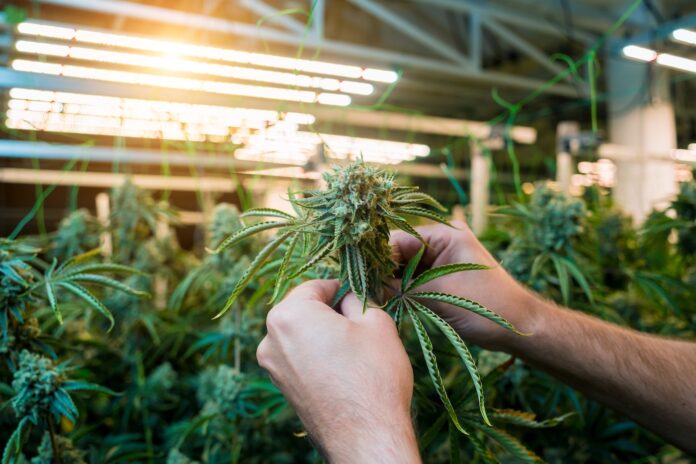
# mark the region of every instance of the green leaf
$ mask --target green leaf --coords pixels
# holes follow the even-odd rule
[[[149,298],[151,295],[147,292],[135,289],[123,283],[109,277],[95,274],[84,274],[82,273],[71,276],[70,280],[72,281],[87,282],[97,284],[115,289],[136,297]]]
[[[542,421],[537,421],[535,414],[523,411],[508,409],[496,409],[489,415],[494,422],[500,422],[528,428],[544,428],[555,427],[566,419],[575,415],[574,411],[569,413]]]
[[[333,299],[330,306],[333,308],[337,308],[336,307],[345,296],[351,289],[349,282],[342,282],[337,293],[336,294]]]
[[[228,237],[219,244],[214,250],[206,249],[209,253],[218,254],[228,248],[253,235],[262,231],[269,230],[276,228],[287,226],[287,222],[268,221],[254,224],[243,228]]]
[[[519,440],[503,430],[493,427],[486,427],[472,421],[466,421],[466,423],[483,431],[484,434],[496,441],[516,458],[521,462],[531,464],[537,464],[543,462],[540,457],[535,454],[519,441]]]
[[[429,374],[438,395],[449,415],[452,422],[461,433],[468,435],[468,433],[462,426],[458,418],[446,391],[437,363],[432,344],[424,326],[414,311],[409,306],[407,310],[415,328],[426,363]]]
[[[491,268],[485,265],[470,263],[459,263],[457,264],[449,264],[429,269],[418,276],[408,287],[403,290],[405,292],[423,285],[431,281],[450,274],[460,272],[476,270],[486,270]]]
[[[441,302],[453,305],[467,310],[486,318],[499,325],[520,335],[527,335],[520,332],[508,321],[479,303],[458,296],[437,292],[416,292],[414,293],[409,293],[408,297],[415,298],[422,298]]]
[[[103,393],[109,395],[116,396],[120,396],[124,393],[119,393],[112,390],[106,387],[91,383],[87,382],[75,381],[70,380],[62,383],[61,388],[67,391],[89,391]]]
[[[344,264],[347,272],[348,281],[352,290],[361,301],[365,302],[367,297],[365,286],[363,286],[363,280],[356,255],[357,248],[349,245],[342,247]]]
[[[580,286],[591,304],[594,305],[594,300],[592,292],[588,282],[584,275],[578,267],[573,261],[568,258],[564,257],[563,260],[568,270],[574,279]]]
[[[468,438],[472,443],[477,454],[483,461],[486,464],[499,464],[490,451],[486,447],[484,442],[478,437],[474,434],[470,434]]]
[[[26,428],[31,425],[29,417],[24,417],[19,423],[16,429],[13,431],[8,440],[5,447],[2,458],[2,464],[10,464],[15,462],[15,460],[20,454],[22,447],[23,436]]]
[[[408,300],[413,307],[430,320],[438,327],[452,345],[462,361],[468,372],[472,380],[477,395],[479,408],[482,418],[487,425],[491,425],[486,412],[482,381],[474,359],[466,345],[457,332],[443,319],[438,315],[422,304],[414,300]]]
[[[244,218],[249,217],[273,217],[281,219],[286,219],[291,221],[297,219],[289,214],[279,210],[271,208],[254,208],[243,212],[240,216]]]
[[[110,324],[108,331],[112,329],[115,323],[112,313],[105,307],[101,301],[88,290],[77,283],[61,281],[56,284],[63,287],[82,299],[108,319]]]
[[[561,258],[554,253],[551,253],[550,256],[554,265],[558,278],[563,301],[566,306],[569,304],[570,296],[570,278],[568,274],[567,269],[561,260]]]
[[[232,306],[238,297],[247,285],[264,263],[272,254],[292,233],[288,232],[280,235],[266,245],[258,254],[246,270],[236,285],[226,302],[224,308],[212,319],[217,319],[226,313]]]
[[[404,219],[395,215],[394,217],[388,217],[388,221],[398,228],[402,230],[415,237],[425,245],[425,241],[421,235]]]
[[[91,250],[90,250],[81,254],[74,256],[63,263],[60,267],[60,269],[64,269],[78,264],[85,261],[89,260],[93,258],[101,253],[101,248],[96,248]]]
[[[359,247],[355,247],[355,264],[357,265],[358,273],[360,280],[360,284],[363,290],[363,312],[365,311],[367,306],[368,280],[368,276],[364,257]]]
[[[400,205],[425,204],[429,205],[433,207],[442,212],[446,212],[448,210],[443,205],[430,195],[420,192],[415,192],[413,193],[408,193],[398,194],[394,196],[393,204]]]
[[[293,279],[300,276],[330,254],[334,250],[332,241],[327,241],[326,243],[319,247],[309,253],[309,257],[303,265],[288,278]]]
[[[429,219],[442,224],[452,227],[447,218],[439,213],[422,208],[413,206],[414,207],[400,207],[395,209],[395,211],[406,214],[410,215],[424,218]]]
[[[52,275],[57,263],[55,257],[52,263],[46,272],[45,277],[45,288],[47,297],[49,304],[57,319],[62,326],[63,320],[55,294],[52,281]]]
[[[425,251],[425,246],[421,246],[418,252],[410,259],[405,268],[403,273],[401,287],[402,291],[406,291],[409,283],[417,267],[420,262]]]
[[[276,281],[271,299],[271,302],[275,302],[279,295],[281,289],[286,281],[286,277],[285,275],[290,262],[296,245],[300,236],[299,234],[295,233],[291,239],[283,257],[283,259],[277,272],[275,277]]]
[[[125,273],[145,276],[147,274],[133,267],[124,265],[111,263],[93,263],[64,269],[61,274],[61,278],[67,278],[77,274],[86,273],[102,272]]]

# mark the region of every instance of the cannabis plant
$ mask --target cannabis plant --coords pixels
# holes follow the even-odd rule
[[[65,260],[69,258],[89,251],[99,247],[99,235],[101,228],[96,218],[86,209],[77,209],[61,220],[57,231],[53,234],[48,253],[49,257]]]
[[[417,188],[398,185],[392,175],[358,161],[323,174],[326,189],[305,191],[299,196],[290,193],[290,201],[296,215],[268,208],[247,210],[242,217],[265,217],[274,219],[249,225],[224,240],[212,253],[219,254],[260,231],[277,230],[277,234],[256,256],[235,287],[218,317],[228,311],[240,293],[278,248],[285,247],[277,272],[271,302],[278,298],[285,283],[304,274],[326,260],[336,262],[341,286],[335,300],[336,304],[351,289],[365,306],[369,299],[389,312],[398,323],[406,315],[415,329],[435,389],[452,422],[460,432],[467,433],[456,413],[447,393],[424,321],[434,324],[454,347],[474,383],[481,416],[486,424],[490,424],[485,408],[482,383],[473,357],[466,345],[450,325],[427,307],[424,302],[442,302],[476,313],[510,330],[515,330],[509,322],[476,302],[444,293],[418,291],[424,284],[449,274],[465,271],[485,270],[485,266],[471,263],[453,264],[431,269],[417,276],[415,272],[423,253],[424,247],[404,268],[400,288],[391,288],[398,266],[393,260],[389,240],[391,226],[424,240],[408,221],[409,216],[425,218],[449,225],[446,217],[440,214],[446,210],[440,203]]]
[[[560,288],[563,303],[568,304],[571,296],[571,278],[581,287],[588,300],[592,303],[593,297],[588,281],[578,264],[578,254],[575,249],[578,237],[582,234],[586,215],[586,211],[582,201],[567,196],[553,189],[549,184],[537,183],[528,203],[517,203],[503,211],[520,222],[522,226],[519,234],[515,235],[509,246],[501,255],[502,265],[518,280],[541,292],[547,292],[549,287]]]
[[[58,447],[55,426],[63,418],[71,423],[76,423],[78,411],[70,393],[80,391],[97,391],[110,394],[115,394],[111,390],[89,383],[71,380],[67,378],[68,365],[64,363],[56,365],[48,358],[24,350],[19,354],[18,367],[13,374],[12,387],[15,392],[11,404],[19,423],[10,436],[3,455],[3,464],[12,462],[21,450],[23,436],[28,435],[32,427],[40,427],[50,430],[50,439],[54,448]],[[64,440],[61,444],[66,452],[76,453]],[[46,454],[44,442],[41,443],[40,454]],[[79,451],[75,456],[80,456]],[[50,460],[42,462],[53,462]]]
[[[91,307],[107,318],[112,326],[114,322],[112,314],[95,294],[85,286],[107,287],[141,296],[146,296],[104,273],[132,273],[137,271],[126,266],[93,261],[99,250],[72,257],[59,265],[55,257],[49,265],[40,258],[38,249],[13,240],[2,239],[0,243],[0,279],[3,283],[0,293],[0,352],[12,378],[9,390],[12,395],[10,402],[16,417],[16,426],[6,442],[2,464],[16,462],[32,427],[49,432],[53,452],[60,452],[62,445],[67,455],[71,453],[66,441],[60,443],[55,431],[55,425],[64,421],[75,424],[78,416],[78,410],[71,396],[72,392],[95,391],[113,394],[111,390],[86,382],[68,378],[69,367],[67,363],[55,363],[57,356],[51,345],[55,344],[53,337],[43,335],[37,318],[43,317],[42,308],[47,305],[59,324],[63,324],[62,304]],[[55,456],[55,462],[62,462],[61,456]]]

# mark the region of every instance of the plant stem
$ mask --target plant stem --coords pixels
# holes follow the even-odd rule
[[[53,420],[53,418],[49,413],[48,418],[49,432],[50,436],[52,449],[53,453],[53,459],[57,464],[61,464],[62,460],[57,446],[56,437],[55,426]]]

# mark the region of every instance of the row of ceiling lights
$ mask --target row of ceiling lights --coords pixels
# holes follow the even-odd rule
[[[622,51],[624,56],[636,60],[646,62],[654,62],[660,65],[680,70],[696,73],[696,60],[683,57],[668,53],[660,53],[652,49],[635,45],[626,45]],[[678,42],[690,45],[696,45],[696,32],[686,29],[679,28],[672,32],[671,37]]]
[[[28,21],[18,24],[17,31],[21,37],[15,43],[16,50],[24,54],[36,54],[38,59],[15,59],[10,66],[20,71],[105,81],[172,88],[295,102],[345,106],[351,103],[351,95],[368,95],[374,92],[374,83],[394,83],[399,77],[394,71],[188,44],[77,28],[41,22]],[[369,162],[391,164],[429,155],[430,148],[425,145],[302,131],[298,127],[314,124],[314,116],[310,114],[205,105],[14,88],[9,93],[6,127],[17,129],[179,140],[230,142],[241,145],[234,153],[235,158],[279,162],[302,165],[315,155],[321,145],[327,158],[352,159],[361,157]],[[171,76],[165,72],[172,72],[230,78],[244,83]],[[152,69],[148,72],[95,67],[92,63]],[[88,62],[84,65],[67,62],[46,62],[45,56]],[[110,49],[95,48],[91,45],[104,46]]]

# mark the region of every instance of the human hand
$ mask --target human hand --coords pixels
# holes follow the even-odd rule
[[[454,228],[439,224],[416,228],[428,245],[420,264],[425,269],[450,264],[467,262],[488,265],[491,269],[450,274],[430,282],[423,286],[420,290],[448,293],[476,301],[508,320],[521,332],[534,333],[537,325],[537,308],[541,302],[540,298],[513,279],[496,261],[477,239],[467,225],[461,222],[453,222]],[[480,316],[463,309],[444,303],[428,301],[428,305],[449,323],[465,339],[490,350],[514,351],[513,346],[519,336]],[[423,244],[411,235],[399,230],[392,232],[391,241],[397,262],[405,263],[419,251]]]
[[[331,462],[420,462],[415,436],[410,416],[410,409],[413,387],[413,373],[409,360],[391,317],[384,310],[368,307],[363,314],[362,305],[352,293],[343,299],[339,314],[328,305],[338,290],[338,282],[315,280],[300,285],[268,313],[267,321],[268,334],[260,343],[257,352],[258,361],[293,406],[309,434]]]

